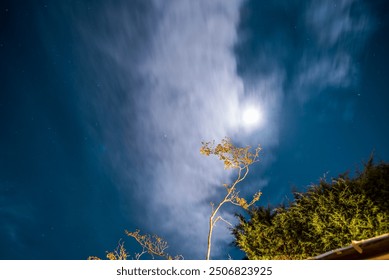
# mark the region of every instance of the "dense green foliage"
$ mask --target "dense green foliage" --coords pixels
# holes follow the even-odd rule
[[[351,178],[347,175],[342,175],[330,182],[322,180],[317,184],[312,186],[304,193],[294,193],[294,201],[285,206],[281,206],[273,209],[269,207],[259,207],[248,211],[249,218],[239,215],[240,223],[233,230],[236,246],[245,252],[248,259],[304,259],[315,256],[334,249],[349,245],[352,240],[361,240],[389,232],[389,165],[385,163],[375,165],[372,158],[364,167],[363,172],[358,172],[355,178]]]

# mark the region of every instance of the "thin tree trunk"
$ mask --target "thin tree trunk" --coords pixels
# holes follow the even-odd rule
[[[211,243],[213,228],[213,215],[210,217],[209,226],[208,240],[207,247],[207,251],[206,260],[209,260],[210,258],[211,247]]]

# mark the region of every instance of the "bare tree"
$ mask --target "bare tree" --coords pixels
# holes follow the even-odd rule
[[[249,203],[243,198],[239,196],[239,192],[237,189],[238,184],[244,180],[249,172],[249,167],[258,160],[259,153],[261,149],[259,145],[254,152],[250,152],[251,146],[241,147],[235,147],[230,138],[224,138],[220,144],[215,145],[215,142],[203,142],[200,150],[201,154],[208,156],[213,155],[217,156],[224,164],[225,169],[237,169],[237,176],[233,183],[229,185],[228,184],[224,184],[226,191],[224,198],[216,205],[211,202],[212,209],[209,221],[209,228],[207,246],[206,260],[210,259],[213,231],[215,224],[219,221],[223,221],[232,227],[231,223],[226,220],[220,215],[218,215],[219,210],[224,204],[229,203],[239,206],[246,210],[256,202],[258,201],[261,195],[261,191],[254,194],[252,199]]]
[[[138,260],[146,253],[152,256],[153,260],[155,256],[170,260],[176,260],[183,259],[182,255],[178,255],[173,257],[169,255],[166,251],[168,245],[166,241],[160,237],[156,235],[140,234],[140,229],[132,232],[126,230],[125,232],[127,236],[134,238],[142,248],[142,252],[136,253],[132,259]],[[124,242],[120,241],[119,240],[119,244],[115,250],[111,252],[107,252],[106,257],[109,260],[128,260],[129,255],[124,246]],[[102,260],[98,257],[92,256],[87,259],[92,260]]]
[[[127,231],[125,231],[128,236],[132,237],[140,244],[142,248],[142,252],[138,253],[135,254],[135,259],[139,260],[141,256],[146,253],[150,254],[152,257],[157,256],[170,260],[175,260],[182,259],[184,258],[180,255],[173,257],[166,253],[166,249],[168,248],[168,245],[166,241],[160,237],[156,235],[148,235],[150,234],[141,235],[139,230],[132,232],[125,230]]]

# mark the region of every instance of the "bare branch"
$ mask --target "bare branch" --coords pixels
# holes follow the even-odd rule
[[[233,225],[222,217],[220,216],[219,216],[214,220],[214,224],[216,224],[217,221],[220,220],[224,222],[230,226],[233,227]]]

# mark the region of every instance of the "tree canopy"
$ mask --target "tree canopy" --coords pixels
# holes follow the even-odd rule
[[[294,200],[287,205],[281,205],[277,207],[256,207],[247,211],[248,216],[238,215],[240,222],[233,230],[236,246],[246,253],[247,259],[304,259],[316,256],[331,250],[350,245],[351,241],[365,239],[389,232],[389,165],[385,163],[374,164],[372,157],[364,166],[363,171],[358,171],[354,178],[350,178],[348,174],[343,174],[329,182],[322,178],[319,183],[309,187],[305,193],[293,192]]]

